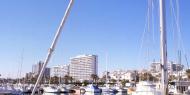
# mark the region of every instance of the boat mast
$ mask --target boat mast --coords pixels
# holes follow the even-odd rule
[[[23,60],[23,56],[24,50],[23,48],[21,55],[21,60],[19,73],[18,80],[18,84],[21,84],[22,71]]]
[[[72,5],[74,0],[70,0],[69,4],[66,10],[63,18],[61,22],[60,26],[59,26],[53,41],[51,47],[50,47],[46,58],[44,62],[41,70],[37,80],[35,84],[34,88],[31,95],[34,95],[37,87],[42,78],[43,74],[45,70],[46,66],[48,63],[54,50],[59,37],[61,33],[66,20],[68,16]]]
[[[162,71],[161,79],[162,91],[163,91],[162,95],[165,95],[169,94],[167,92],[168,88],[167,90],[168,86],[168,78],[167,63],[167,48],[166,33],[166,28],[165,23],[166,25],[165,16],[165,0],[159,0],[160,12],[160,48],[161,54],[160,52],[161,58],[161,65],[162,63],[161,67]]]
[[[108,70],[107,66],[108,62],[108,56],[106,52],[106,85],[108,82]]]

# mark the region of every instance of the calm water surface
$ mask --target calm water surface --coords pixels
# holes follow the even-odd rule
[[[86,93],[84,94],[80,94],[81,95],[127,95],[127,93],[115,93],[117,94],[109,93]],[[54,94],[56,93],[45,93],[42,95],[78,95],[78,94],[70,93],[63,93],[65,94],[61,93],[60,94],[58,93]]]

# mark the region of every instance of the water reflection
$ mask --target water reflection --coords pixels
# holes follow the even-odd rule
[[[77,95],[77,94],[65,93],[45,93],[43,94],[41,95]]]
[[[81,95],[127,95],[127,93],[115,93],[117,94],[109,93],[93,93],[87,92],[84,94],[80,94]],[[79,95],[79,94],[71,93],[45,93],[42,95]]]
[[[82,95],[102,95],[104,94],[98,93],[93,93],[87,92],[84,94]]]
[[[127,93],[117,93],[114,95],[127,95]]]

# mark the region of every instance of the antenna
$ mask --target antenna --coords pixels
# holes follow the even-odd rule
[[[35,85],[31,95],[34,95],[37,87],[42,78],[43,74],[45,70],[46,66],[48,63],[51,57],[57,43],[59,37],[61,33],[66,20],[68,16],[72,5],[74,0],[70,0],[69,4],[66,10],[63,18],[61,22],[60,26],[59,26],[54,39],[50,48],[49,49],[47,56],[44,62],[41,70]]]

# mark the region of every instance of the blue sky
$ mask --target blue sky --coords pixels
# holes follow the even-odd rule
[[[58,42],[57,47],[49,64],[49,67],[60,64],[61,65],[69,63],[69,58],[81,54],[95,54],[99,56],[99,74],[106,69],[105,64],[105,58],[107,52],[108,54],[108,67],[110,71],[118,69],[138,69],[149,65],[143,55],[144,50],[148,46],[143,44],[143,48],[141,51],[140,49],[143,33],[146,21],[147,9],[147,0],[75,0],[73,7],[65,25],[62,35]],[[36,63],[40,60],[44,60],[55,33],[59,25],[68,3],[68,0],[26,0],[2,0],[0,4],[0,41],[1,45],[0,50],[0,72],[3,76],[16,77],[20,67],[22,50],[23,51],[23,64],[22,73],[30,72],[32,69],[32,64]],[[188,0],[180,0],[180,23],[182,35],[186,52],[185,52],[190,59],[189,53],[190,51],[188,42],[190,33],[189,34],[190,1]],[[154,45],[151,49],[152,54],[149,60],[159,60],[159,37],[158,18],[155,16],[155,34],[155,41]],[[168,40],[169,60],[175,60],[174,45],[175,43],[172,37],[170,26],[171,21],[167,19]],[[155,2],[155,14],[157,13],[158,2]],[[167,18],[172,19],[169,13],[169,7],[167,7],[168,15],[167,13]],[[170,5],[168,1],[166,5]]]

